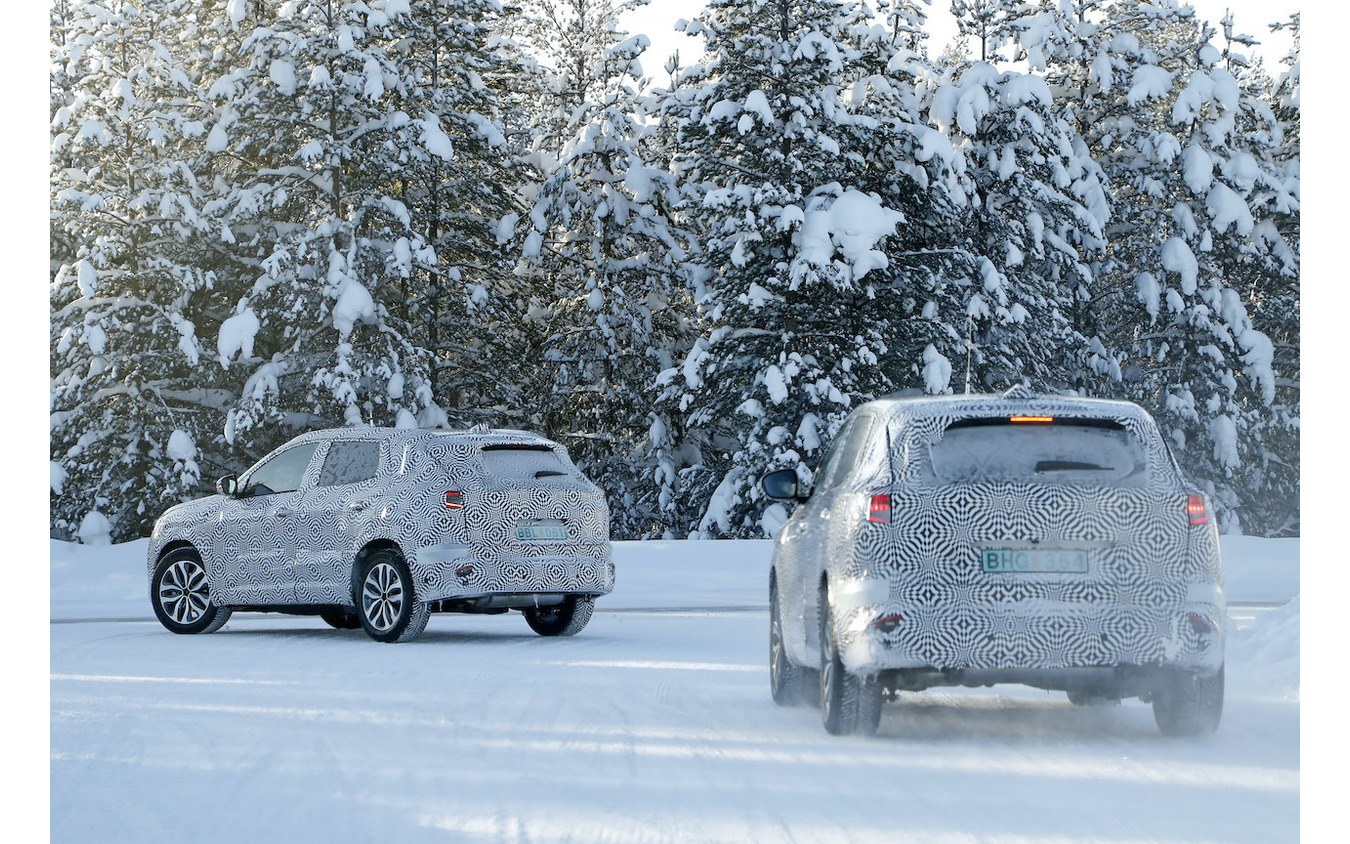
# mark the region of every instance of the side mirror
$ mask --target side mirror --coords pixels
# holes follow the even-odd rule
[[[230,474],[219,479],[216,485],[217,490],[220,494],[233,497],[238,493],[238,483],[236,475]]]
[[[801,490],[795,469],[783,469],[765,474],[761,480],[762,487],[769,498],[777,500],[804,500],[809,494],[809,490]]]

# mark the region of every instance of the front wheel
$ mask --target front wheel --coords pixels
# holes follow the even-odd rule
[[[533,631],[542,636],[573,636],[586,626],[594,612],[594,598],[587,596],[568,596],[560,604],[526,608],[522,611],[528,624]]]
[[[1224,670],[1221,665],[1216,675],[1204,676],[1185,671],[1168,672],[1153,693],[1152,704],[1156,723],[1162,733],[1169,736],[1183,737],[1209,735],[1216,731],[1221,719],[1224,695]]]
[[[770,611],[769,666],[771,698],[779,706],[791,706],[803,702],[807,695],[804,682],[806,674],[805,670],[793,663],[787,654],[783,638],[780,603],[776,580],[771,580],[770,589]]]
[[[151,601],[156,617],[165,628],[177,634],[209,633],[220,629],[231,616],[231,608],[218,606],[212,601],[206,571],[199,554],[191,548],[182,548],[167,554],[157,565],[151,581]]]
[[[386,643],[400,643],[410,641],[421,635],[427,624],[430,613],[428,603],[417,600],[411,575],[401,556],[391,549],[381,549],[370,554],[361,567],[356,605],[360,625],[373,640]]]
[[[875,678],[867,678],[848,672],[841,659],[835,638],[833,620],[826,593],[822,588],[820,602],[821,632],[820,705],[823,725],[831,735],[861,734],[870,736],[877,730],[880,718],[883,690]]]

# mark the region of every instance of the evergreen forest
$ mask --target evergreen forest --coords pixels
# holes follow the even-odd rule
[[[1205,20],[1178,0],[947,0],[961,33],[951,45],[930,43],[926,0],[713,0],[683,27],[705,45],[698,60],[643,56],[649,38],[623,30],[623,15],[646,0],[54,0],[50,5],[50,535],[62,539],[129,541],[146,535],[166,507],[213,492],[218,476],[240,472],[301,431],[340,426],[525,428],[558,441],[609,497],[614,539],[770,536],[786,513],[757,487],[766,470],[818,466],[848,412],[877,396],[1030,390],[1130,400],[1152,412],[1187,476],[1210,494],[1222,531],[1269,536],[1299,535],[1300,349],[1299,15],[1278,21]],[[1294,50],[1273,67],[1255,55],[1262,33],[1292,29]]]

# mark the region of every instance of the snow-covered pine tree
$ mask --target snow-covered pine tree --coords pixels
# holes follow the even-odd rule
[[[229,243],[230,273],[244,281],[242,297],[217,303],[229,313],[216,334],[216,364],[231,373],[236,399],[225,423],[225,437],[250,459],[306,427],[372,424],[407,426],[445,422],[432,397],[428,354],[416,341],[407,316],[405,279],[414,261],[435,263],[390,175],[409,147],[437,156],[448,143],[434,115],[410,115],[395,108],[392,92],[406,83],[390,48],[397,20],[409,13],[407,0],[298,0],[276,6],[233,0],[215,21],[218,64],[206,96],[214,111],[206,144],[220,192],[221,238]]]
[[[191,1],[149,0],[141,2],[65,2],[53,8],[53,109],[50,146],[53,280],[51,286],[51,530],[56,537],[122,541],[144,535],[163,508],[201,493],[201,477],[220,466],[220,380],[210,362],[211,301],[221,285],[208,260],[219,231],[206,205],[211,196],[203,143],[208,115],[198,93],[198,68],[203,58]]]
[[[911,173],[897,172],[894,158],[868,154],[892,142],[892,111],[874,116],[864,77],[875,75],[860,46],[872,15],[861,3],[715,0],[686,31],[706,36],[705,64],[688,70],[663,107],[674,141],[674,168],[690,197],[685,213],[704,251],[689,281],[707,329],[682,362],[662,375],[663,396],[684,414],[686,448],[696,444],[709,477],[717,482],[696,528],[705,536],[754,536],[773,531],[785,512],[777,505],[765,509],[757,479],[767,469],[813,464],[847,412],[860,401],[891,391],[910,362],[893,354],[898,290],[885,249],[907,215],[884,201],[886,194],[922,203],[924,195]]]
[[[454,423],[520,424],[520,382],[532,369],[521,357],[520,308],[529,291],[511,274],[514,230],[525,205],[526,186],[532,177],[522,158],[531,141],[509,113],[512,86],[519,84],[519,67],[498,35],[504,19],[498,3],[479,0],[429,0],[412,4],[409,12],[394,18],[384,36],[400,82],[390,88],[391,108],[410,119],[395,132],[397,149],[385,160],[383,177],[395,186],[397,198],[406,206],[416,238],[407,250],[397,244],[396,261],[408,293],[406,317],[419,342],[433,353],[437,400]]]
[[[545,178],[529,216],[532,228],[524,243],[525,264],[535,279],[540,335],[535,363],[544,375],[525,396],[543,433],[566,444],[580,467],[606,491],[612,508],[611,530],[620,537],[662,536],[678,526],[669,523],[670,500],[660,492],[667,470],[650,438],[651,429],[667,424],[653,415],[651,385],[688,348],[685,294],[673,270],[686,255],[667,215],[673,189],[673,177],[644,161],[644,127],[637,97],[637,57],[648,41],[613,31],[611,42],[586,74],[604,83],[593,87],[610,93],[575,110],[572,140],[562,149],[558,166]]]
[[[1248,201],[1254,186],[1267,181],[1256,158],[1245,147],[1255,136],[1239,127],[1242,115],[1259,116],[1260,108],[1221,64],[1221,53],[1210,42],[1215,31],[1197,24],[1191,8],[1170,3],[1070,1],[1041,11],[1027,21],[1019,37],[1033,67],[1045,67],[1065,115],[1074,122],[1106,175],[1114,196],[1108,260],[1075,316],[1075,327],[1129,356],[1120,393],[1148,407],[1168,434],[1187,473],[1213,493],[1222,525],[1234,529],[1252,487],[1240,477],[1261,454],[1251,421],[1269,413],[1274,378],[1268,338],[1251,324],[1246,294],[1227,277],[1238,255],[1245,261],[1260,249],[1252,238],[1259,224]]]
[[[927,118],[960,150],[962,179],[971,201],[951,242],[963,245],[967,285],[951,302],[964,310],[947,316],[957,326],[964,315],[966,386],[974,392],[991,392],[1022,382],[1042,391],[1081,387],[1082,372],[1094,378],[1118,372],[1111,354],[1074,332],[1068,317],[1080,292],[1093,286],[1096,261],[1105,248],[1104,228],[1109,212],[1103,174],[1072,127],[1054,113],[1051,90],[1041,77],[1012,71],[1001,72],[988,63],[978,62],[938,80],[928,101]]]

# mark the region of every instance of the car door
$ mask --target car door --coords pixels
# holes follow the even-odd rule
[[[296,599],[298,603],[317,605],[351,604],[351,568],[362,529],[379,510],[377,500],[383,484],[379,479],[382,449],[380,440],[333,440],[318,459],[319,467],[315,484],[304,492],[294,517],[297,547],[293,562]]]
[[[219,530],[214,533],[212,555],[221,562],[224,573],[224,599],[234,605],[278,605],[295,603],[295,596],[292,560],[297,544],[295,517],[303,486],[309,474],[317,444],[311,442],[286,447],[270,456],[246,473],[235,496],[227,498],[221,509]]]
[[[869,413],[861,413],[843,430],[833,446],[821,473],[817,487],[808,503],[809,541],[804,543],[801,611],[806,651],[810,654],[818,653],[819,609],[819,587],[831,552],[830,546],[850,515],[842,510],[850,505],[850,491],[843,483],[855,467],[875,425],[875,418]]]

